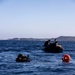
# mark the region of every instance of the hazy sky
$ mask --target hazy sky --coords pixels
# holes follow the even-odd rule
[[[61,36],[75,36],[75,0],[0,0],[0,39],[4,39],[17,37],[22,38],[51,38]]]

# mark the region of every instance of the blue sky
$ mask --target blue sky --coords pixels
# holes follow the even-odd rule
[[[75,1],[73,0],[0,0],[0,39],[5,39],[18,37],[21,38],[52,38],[60,36],[75,36]]]

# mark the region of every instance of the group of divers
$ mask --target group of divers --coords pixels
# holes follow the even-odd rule
[[[44,43],[44,47],[53,46],[51,45],[56,46],[60,47],[61,46],[58,42],[57,39],[54,39],[54,43],[51,43],[50,39],[48,40]]]
[[[57,39],[54,39],[54,43],[50,43],[52,42],[49,40],[44,43],[44,51],[50,53],[59,53],[63,52],[63,47],[58,43]]]
[[[54,39],[54,43],[51,43],[50,39],[46,41],[43,46],[44,48],[45,53],[46,52],[53,53],[61,53],[63,51],[63,47],[58,43],[57,39]],[[19,54],[16,59],[16,62],[30,62],[31,60],[29,56],[30,55],[24,56],[23,54]],[[70,60],[70,56],[69,55],[65,55],[63,59],[64,62],[64,60],[69,61]],[[65,58],[66,56],[66,60]]]

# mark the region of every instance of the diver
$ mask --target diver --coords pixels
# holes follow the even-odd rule
[[[29,55],[25,56],[23,54],[19,54],[17,58],[16,59],[17,62],[30,62],[30,60]]]
[[[57,39],[54,39],[54,44],[55,46],[59,45]]]
[[[47,40],[44,44],[45,47],[50,45],[50,40],[51,39]]]
[[[63,49],[63,47],[58,43],[57,39],[54,39],[54,47],[59,47]]]

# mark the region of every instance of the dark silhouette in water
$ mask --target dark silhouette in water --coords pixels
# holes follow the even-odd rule
[[[16,62],[30,62],[29,54],[28,56],[25,56],[21,54],[20,53],[16,59]]]
[[[50,43],[50,45],[46,45],[46,47],[44,44],[44,51],[50,53],[59,53],[63,52],[63,47],[60,45],[59,44],[57,40],[55,38],[54,43]]]
[[[48,40],[44,43],[44,46],[46,46],[50,45],[50,39]]]
[[[54,39],[54,43],[56,47],[58,44],[59,44],[57,40],[58,39]]]

